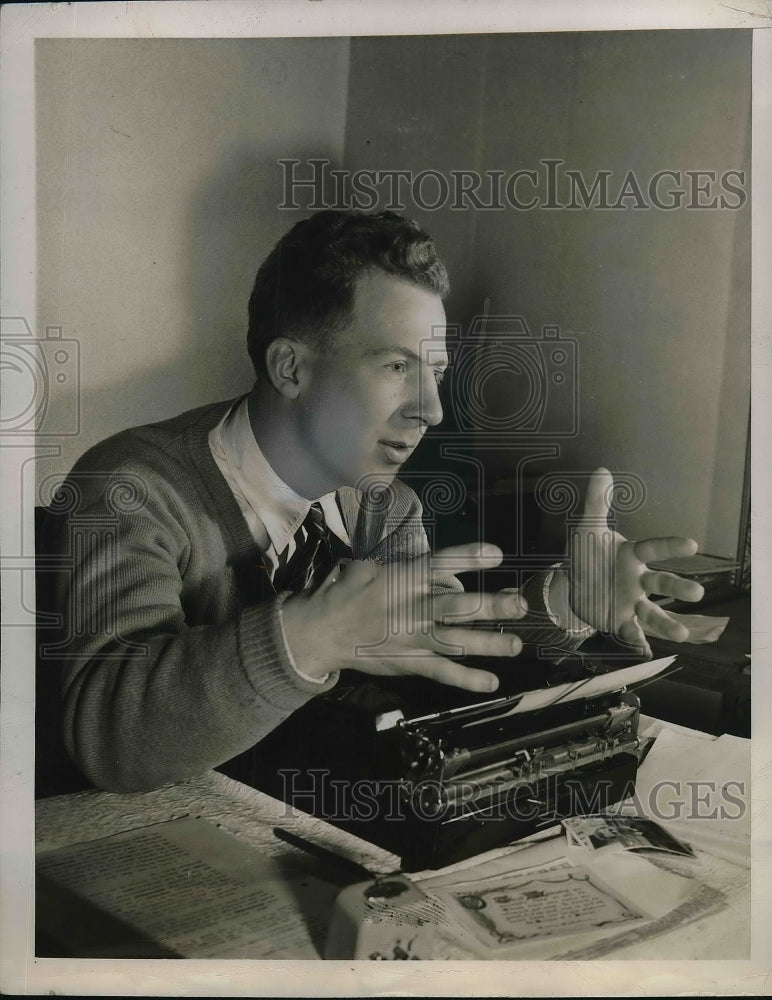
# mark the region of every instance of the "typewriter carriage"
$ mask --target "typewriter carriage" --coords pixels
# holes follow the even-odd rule
[[[344,672],[335,690],[311,700],[248,754],[221,769],[301,810],[323,818],[400,856],[405,872],[440,867],[527,836],[563,817],[601,811],[633,792],[637,767],[639,702],[635,694],[621,687],[593,697],[553,703],[536,711],[512,713],[520,698],[517,692],[494,698],[469,695],[417,677],[365,680],[362,675]],[[566,671],[532,664],[544,686],[565,681]],[[535,686],[529,669],[520,669],[517,684],[521,692]],[[439,708],[427,715],[426,705]]]

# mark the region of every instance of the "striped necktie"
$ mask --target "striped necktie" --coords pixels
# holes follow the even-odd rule
[[[326,578],[335,563],[328,531],[320,504],[314,503],[294,536],[295,547],[293,553],[289,556],[289,545],[279,554],[277,567],[272,580],[276,593],[288,590],[297,593],[306,590],[313,590]]]

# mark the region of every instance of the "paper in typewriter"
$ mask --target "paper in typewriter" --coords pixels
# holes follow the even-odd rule
[[[470,726],[522,713],[545,708],[555,704],[561,704],[582,698],[596,697],[636,684],[654,677],[663,671],[676,660],[674,655],[595,675],[575,682],[570,682],[527,692],[520,696],[516,704],[502,711],[500,715],[491,714],[480,720],[473,720],[465,724]]]

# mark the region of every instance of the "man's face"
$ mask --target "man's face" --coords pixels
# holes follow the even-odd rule
[[[344,329],[335,334],[332,348],[310,351],[309,377],[301,398],[301,432],[308,456],[320,481],[330,490],[344,485],[361,487],[363,476],[389,482],[420,441],[427,428],[440,422],[443,414],[437,389],[448,360],[445,347],[445,312],[440,298],[429,290],[376,270],[362,277],[357,281],[351,318]]]

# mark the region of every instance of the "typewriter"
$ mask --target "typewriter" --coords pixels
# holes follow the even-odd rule
[[[249,752],[221,769],[298,809],[329,821],[400,856],[405,872],[441,867],[529,835],[568,816],[599,812],[633,792],[639,756],[639,699],[627,686],[631,668],[620,667],[620,658],[581,653],[554,664],[521,656],[509,662],[470,659],[465,662],[496,671],[501,681],[495,697],[471,694],[418,677],[376,678],[345,670],[334,690],[310,701]],[[652,674],[664,668],[673,660],[644,665]]]

